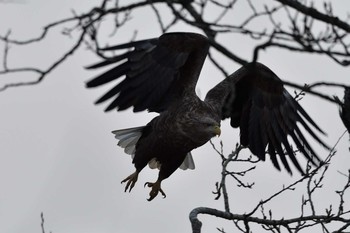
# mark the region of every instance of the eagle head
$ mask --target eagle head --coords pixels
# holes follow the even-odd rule
[[[191,117],[186,120],[186,124],[181,125],[183,126],[182,130],[191,141],[195,143],[195,147],[198,147],[204,144],[208,141],[213,137],[216,136],[220,136],[221,132],[220,125],[220,120],[218,120],[212,117],[205,115],[197,115]]]

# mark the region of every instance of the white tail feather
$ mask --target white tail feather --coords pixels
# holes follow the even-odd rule
[[[124,148],[125,153],[132,155],[132,159],[134,157],[136,149],[136,145],[142,134],[142,129],[143,131],[144,126],[140,127],[137,127],[125,129],[117,130],[111,132],[115,135],[115,137],[118,141],[119,139],[118,146]]]

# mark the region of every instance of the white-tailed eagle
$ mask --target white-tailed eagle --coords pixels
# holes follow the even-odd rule
[[[196,84],[205,59],[208,53],[209,45],[208,39],[200,34],[190,33],[167,33],[157,38],[132,42],[107,48],[110,50],[116,50],[134,48],[122,54],[89,67],[93,69],[108,65],[115,65],[111,69],[86,83],[88,88],[96,87],[120,78],[125,77],[95,103],[100,103],[113,98],[106,110],[118,109],[118,111],[133,107],[134,112],[146,110],[160,114],[150,121],[146,126],[113,131],[121,146],[125,148],[125,152],[132,155],[136,171],[122,181],[126,183],[125,192],[133,188],[142,169],[148,164],[153,168],[159,168],[158,178],[154,183],[148,182],[144,184],[151,188],[149,200],[155,198],[160,191],[165,196],[161,188],[161,182],[168,177],[178,168],[195,168],[190,151],[208,142],[213,137],[220,134],[220,121],[229,117],[232,128],[240,127],[240,143],[263,161],[268,153],[273,164],[280,171],[282,165],[291,174],[290,161],[302,174],[303,171],[290,144],[292,140],[296,146],[306,159],[314,164],[319,164],[320,160],[300,130],[301,125],[318,143],[327,148],[314,131],[324,134],[321,130],[294,98],[285,89],[281,80],[266,66],[258,62],[246,64],[225,79],[210,90],[203,101],[195,93]]]

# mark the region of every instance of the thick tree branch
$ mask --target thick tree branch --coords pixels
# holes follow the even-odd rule
[[[316,222],[321,222],[321,221],[326,223],[331,222],[335,222],[344,223],[340,229],[346,229],[350,224],[350,218],[345,218],[340,216],[320,215],[314,215],[304,216],[286,219],[273,220],[269,219],[253,217],[243,214],[234,214],[207,207],[200,207],[193,209],[190,213],[189,217],[191,224],[193,233],[200,233],[201,231],[202,224],[198,217],[199,214],[204,214],[213,216],[221,218],[228,220],[235,220],[253,223],[262,225],[271,226],[285,226],[293,224],[297,224],[301,222],[311,221]]]

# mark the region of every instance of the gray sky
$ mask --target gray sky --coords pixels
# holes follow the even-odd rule
[[[158,197],[151,202],[146,201],[150,189],[142,187],[146,181],[154,181],[158,175],[156,170],[144,169],[134,190],[130,193],[124,193],[120,181],[135,170],[129,157],[117,146],[115,140],[110,132],[115,129],[144,125],[155,115],[146,113],[133,114],[129,111],[104,114],[104,106],[94,106],[93,102],[107,89],[86,90],[84,83],[99,72],[84,71],[83,67],[98,60],[93,54],[81,50],[51,74],[39,85],[30,87],[12,88],[0,94],[1,119],[0,124],[0,232],[9,233],[40,232],[40,213],[44,211],[46,231],[71,233],[154,232],[190,232],[189,213],[194,207],[205,206],[223,209],[222,201],[214,201],[213,191],[215,182],[220,178],[220,160],[208,144],[193,152],[196,167],[194,171],[177,171],[162,184],[167,196],[166,200]],[[11,27],[13,38],[30,38],[40,34],[43,26],[47,23],[69,16],[71,9],[76,9],[78,13],[90,8],[95,1],[59,1],[28,0],[15,4],[0,4],[0,32],[3,36]],[[326,58],[312,55],[292,54],[275,49],[271,49],[261,55],[260,61],[267,65],[281,78],[302,84],[322,80],[342,82],[350,84],[348,68],[343,68]],[[267,197],[296,178],[275,170],[270,162],[258,164],[258,169],[246,178],[256,182],[256,190],[240,190],[230,184],[232,211],[236,213],[250,212],[260,199]],[[59,55],[72,41],[64,37],[58,36],[59,31],[49,33],[48,41],[41,45],[13,48],[10,54],[10,66],[33,65],[44,67]],[[301,104],[315,120],[329,135],[325,139],[329,145],[333,145],[345,130],[338,117],[338,108],[322,100],[308,95],[302,100]],[[347,172],[350,165],[347,134],[339,143],[337,155],[332,162],[331,171],[325,181],[325,188],[320,199],[338,203],[334,191],[341,188],[345,180],[337,171]],[[276,200],[273,209],[276,216],[298,217],[301,196],[292,193]],[[207,90],[222,80],[206,61],[198,87],[204,97]],[[229,123],[225,121],[222,138],[213,140],[217,143],[223,139],[227,154],[238,140],[238,131],[227,127]],[[215,228],[223,226],[229,232],[229,223],[212,217],[200,216],[203,223],[203,232],[214,232]],[[157,25],[144,24],[138,35],[140,39],[159,36],[159,29]],[[251,53],[244,41],[233,41],[231,45],[247,54]],[[126,42],[132,34],[131,30],[112,39],[114,43]],[[24,80],[28,77],[18,75],[0,78],[0,84],[13,80]],[[333,1],[344,9],[350,9],[349,1]],[[226,64],[226,69],[234,71],[240,66],[236,64]],[[325,157],[327,152],[314,145],[321,157]],[[342,94],[339,90],[331,89],[329,94]],[[149,19],[146,11],[144,18],[140,17],[142,23]],[[188,27],[177,27],[176,30],[189,31]],[[329,205],[323,201],[324,206],[320,205],[320,211]],[[136,21],[135,28],[140,25],[140,21]]]

